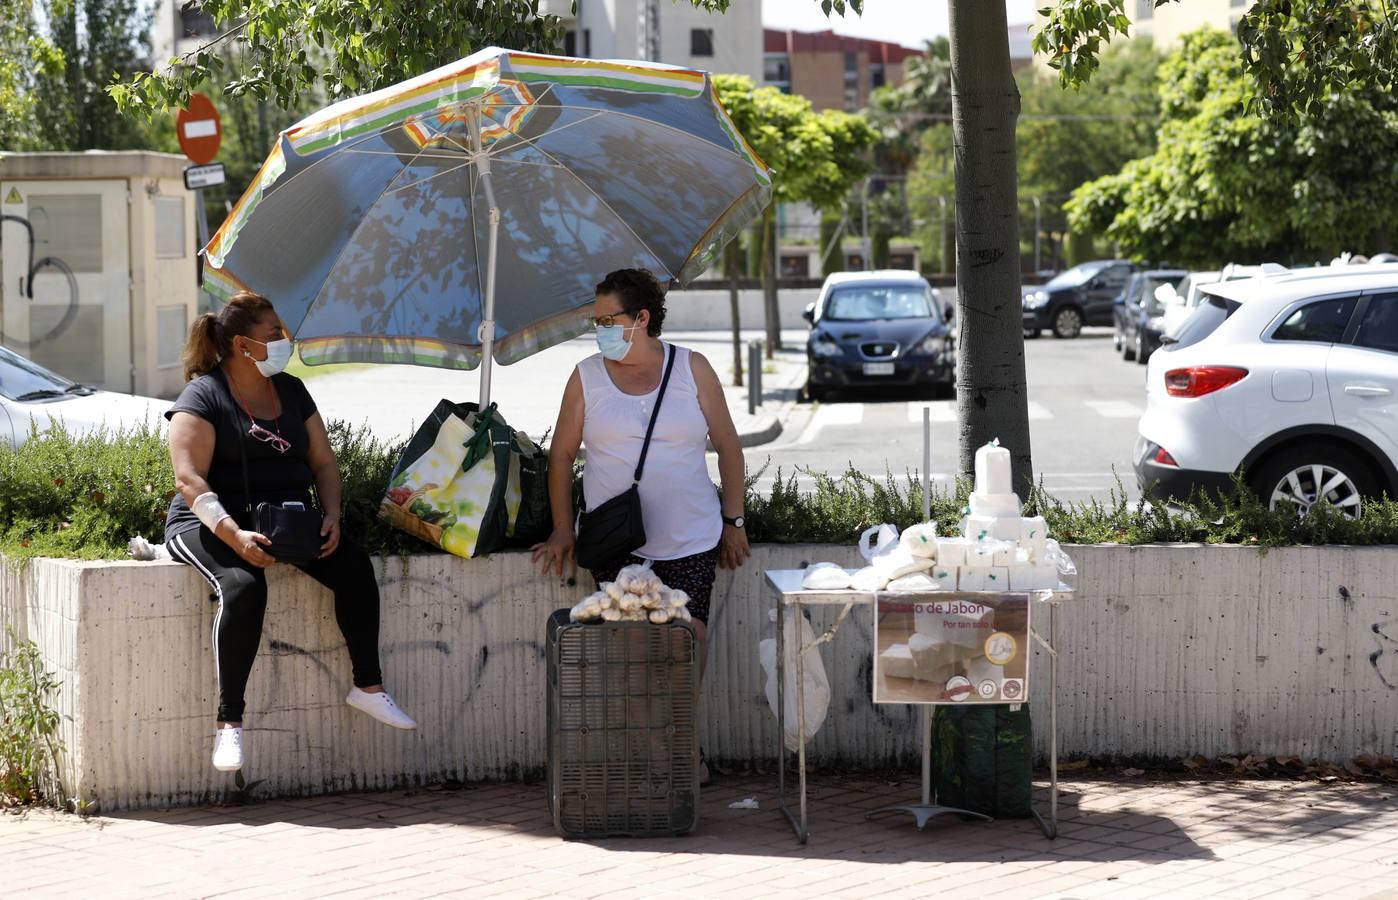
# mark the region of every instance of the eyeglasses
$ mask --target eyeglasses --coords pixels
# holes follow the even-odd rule
[[[618,316],[631,317],[628,313],[622,312],[623,313],[611,314],[600,317],[592,318],[590,321],[594,328],[600,328],[611,327],[617,323],[616,320]]]
[[[253,422],[248,433],[251,438],[270,444],[277,452],[285,454],[291,447],[290,441],[258,424]]]

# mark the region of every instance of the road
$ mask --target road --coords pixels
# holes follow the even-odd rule
[[[1115,470],[1132,498],[1137,496],[1129,459],[1144,401],[1144,367],[1125,363],[1111,351],[1108,329],[1089,329],[1080,340],[1062,341],[1048,337],[1026,342],[1034,464],[1049,491],[1064,500],[1107,499],[1116,487]],[[782,417],[784,429],[777,441],[747,450],[749,471],[770,465],[759,486],[768,487],[778,466],[788,473],[798,468],[837,473],[852,465],[869,474],[912,472],[921,468],[921,409],[931,406],[933,426],[932,471],[940,484],[949,485],[957,468],[955,401],[926,401],[914,395],[837,397],[834,402],[812,405],[795,403],[795,385],[804,380],[803,330],[784,331],[789,350],[770,366],[764,412]],[[299,370],[326,417],[368,424],[381,439],[405,438],[442,397],[466,401],[476,398],[478,374],[417,367],[330,366]],[[561,391],[575,363],[596,350],[592,338],[585,335],[496,372],[496,396],[509,423],[539,438],[554,423]],[[705,353],[725,381],[729,375],[730,349],[724,332],[689,332],[672,335],[676,342]],[[739,418],[746,412],[744,392],[729,393],[730,406]],[[800,481],[808,487],[814,479],[803,475]],[[711,456],[711,469],[717,478],[716,461]]]
[[[1112,350],[1110,329],[1087,329],[1082,338],[1067,341],[1046,337],[1026,342],[1030,427],[1035,470],[1050,493],[1066,501],[1108,500],[1119,479],[1132,499],[1139,497],[1130,461],[1137,425],[1144,408],[1145,367],[1123,362]],[[932,477],[943,486],[951,484],[958,465],[955,400],[928,401],[913,395],[849,395],[824,404],[796,407],[777,442],[747,451],[750,470],[768,462],[769,470],[758,486],[768,487],[777,466],[789,473],[798,466],[835,474],[851,465],[868,474],[902,473],[920,470],[922,457],[922,408],[932,408]],[[803,476],[800,481],[808,487],[814,480]]]

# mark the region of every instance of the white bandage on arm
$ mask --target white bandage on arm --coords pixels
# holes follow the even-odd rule
[[[225,518],[232,518],[222,505],[216,493],[211,491],[199,495],[192,506],[192,511],[199,520],[212,531],[216,531],[218,524]]]

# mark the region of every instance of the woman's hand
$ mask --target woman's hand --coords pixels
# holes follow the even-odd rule
[[[558,576],[562,578],[565,562],[573,562],[575,536],[571,529],[556,529],[545,542],[535,545],[532,549],[532,560],[536,563],[543,559],[541,574],[547,575],[556,570]]]
[[[276,560],[261,548],[270,545],[271,541],[260,533],[238,529],[234,534],[229,544],[239,556],[251,564],[260,568],[266,568],[274,564]]]
[[[325,539],[320,556],[323,559],[333,554],[338,547],[341,534],[338,516],[330,514],[325,514],[320,534]]]
[[[719,563],[721,568],[727,570],[737,569],[751,557],[751,552],[745,529],[726,524],[723,528],[720,545]]]

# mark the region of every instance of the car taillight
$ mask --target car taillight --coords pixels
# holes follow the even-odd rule
[[[1167,371],[1165,378],[1168,396],[1192,398],[1200,397],[1227,387],[1239,381],[1248,375],[1248,370],[1242,368],[1225,366],[1197,366]]]
[[[1153,461],[1158,464],[1167,466],[1178,467],[1178,463],[1174,459],[1169,452],[1162,447],[1157,449],[1156,453],[1154,454]]]

